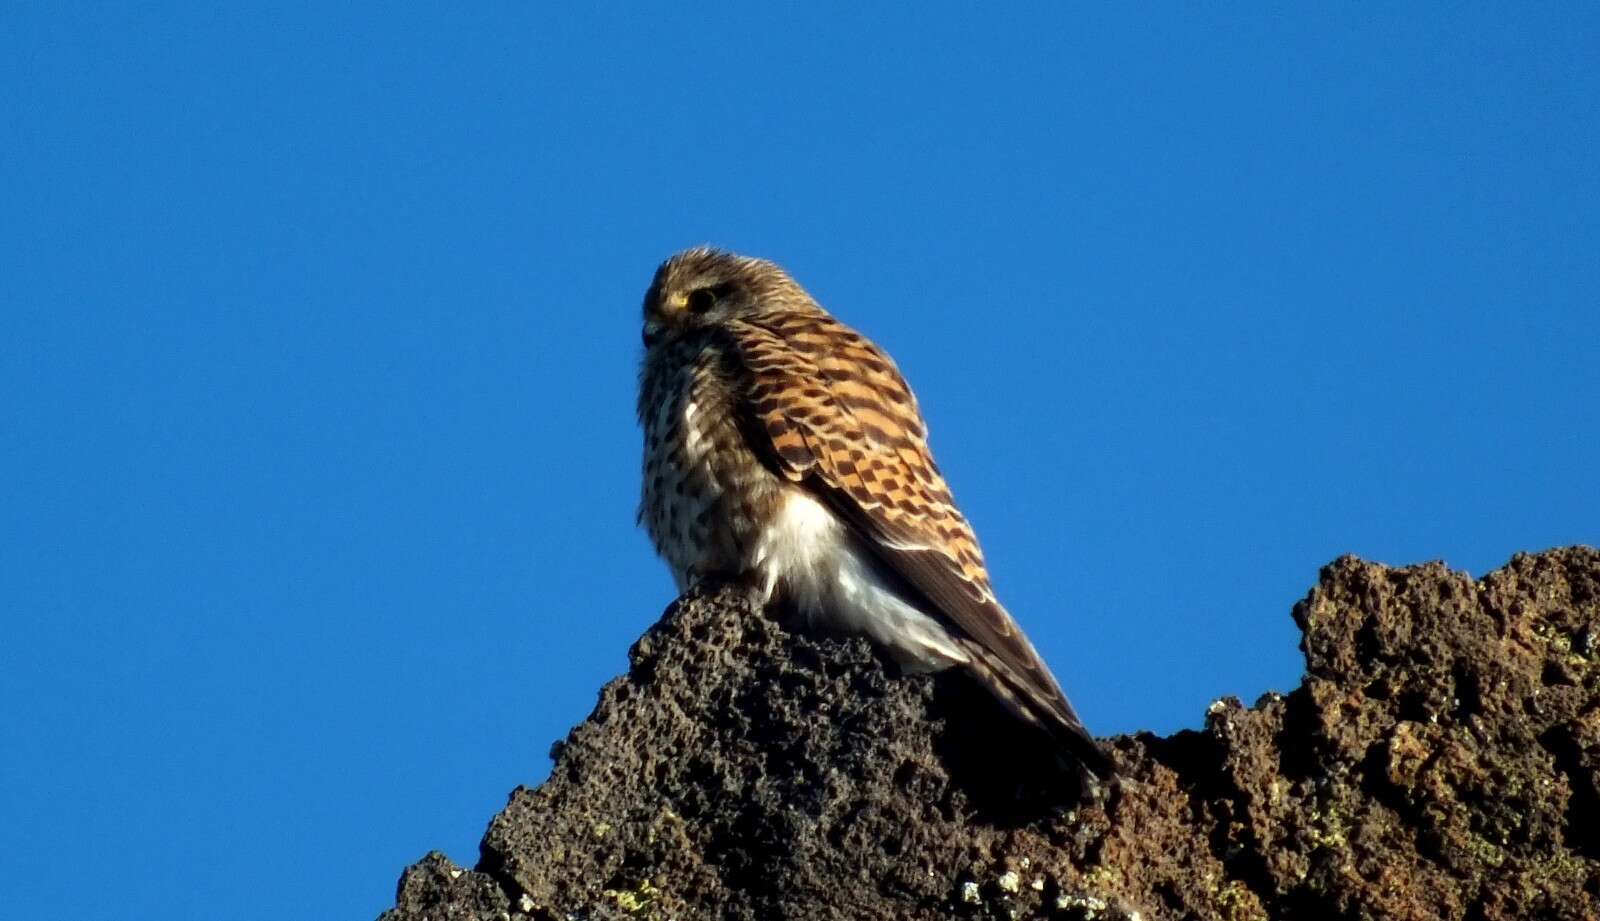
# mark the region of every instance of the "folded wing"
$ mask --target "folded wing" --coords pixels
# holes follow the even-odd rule
[[[748,419],[745,428],[758,454],[786,478],[817,493],[852,527],[887,570],[948,623],[976,655],[978,676],[1021,716],[1039,724],[1093,771],[1105,775],[1108,765],[1043,661],[994,595],[975,535],[956,505],[928,449],[926,430],[914,397],[893,362],[869,340],[824,313],[792,315],[768,322],[739,321],[731,325]]]

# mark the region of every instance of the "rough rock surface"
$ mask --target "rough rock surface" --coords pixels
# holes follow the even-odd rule
[[[1293,615],[1304,632],[1305,680],[1290,695],[1267,694],[1248,709],[1232,698],[1211,705],[1202,730],[1108,740],[1125,780],[1088,800],[981,691],[955,675],[895,677],[861,640],[795,636],[727,591],[684,598],[636,643],[628,674],[606,685],[594,714],[554,749],[554,773],[539,789],[518,789],[487,831],[476,871],[433,853],[405,872],[389,921],[432,919],[747,919],[972,918],[1463,919],[1600,918],[1600,550],[1573,548],[1517,558],[1480,581],[1436,563],[1394,570],[1348,557],[1332,563]]]

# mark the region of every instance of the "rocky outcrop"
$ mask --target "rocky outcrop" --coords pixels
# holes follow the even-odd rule
[[[476,869],[464,870],[434,853],[406,871],[387,919],[749,919],[974,918],[1459,919],[1600,918],[1600,551],[1574,548],[1527,556],[1478,581],[1438,564],[1392,569],[1346,557],[1323,569],[1318,586],[1294,609],[1308,666],[1302,684],[1287,695],[1268,693],[1248,709],[1230,698],[1211,704],[1203,730],[1108,739],[1123,780],[1086,798],[1025,731],[960,675],[896,676],[863,640],[794,635],[729,592],[693,595],[677,603],[633,647],[629,672],[607,685],[593,714],[554,749],[554,772],[538,789],[518,789],[489,826]]]

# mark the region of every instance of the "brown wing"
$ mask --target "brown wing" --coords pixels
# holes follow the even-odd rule
[[[1050,671],[994,595],[976,538],[956,505],[928,449],[926,430],[912,393],[892,361],[873,343],[828,315],[807,313],[730,325],[748,380],[744,383],[755,436],[768,439],[761,451],[785,477],[820,492],[872,547],[882,562],[985,653],[986,666],[1028,699],[1031,718],[1054,722],[1081,741],[1093,745]]]

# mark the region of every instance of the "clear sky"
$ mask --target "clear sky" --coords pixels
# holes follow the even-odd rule
[[[471,865],[482,829],[513,787],[543,779],[549,745],[579,719],[674,592],[634,521],[640,445],[633,417],[640,296],[656,263],[675,249],[707,241],[785,263],[828,307],[893,352],[923,399],[938,457],[984,542],[999,590],[1099,733],[1198,726],[1211,699],[1293,687],[1301,671],[1290,607],[1340,553],[1400,564],[1439,559],[1480,574],[1519,551],[1600,539],[1600,9],[1592,4],[1457,5],[1439,14],[1044,5],[977,12],[922,3],[877,12],[811,3],[760,12],[693,4],[611,4],[570,16],[553,4],[6,6],[0,28],[0,848],[8,917],[367,918],[389,904],[398,871],[435,846]]]

